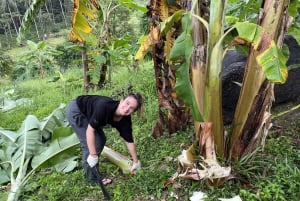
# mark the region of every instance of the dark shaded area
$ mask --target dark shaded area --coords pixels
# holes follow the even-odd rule
[[[241,54],[236,51],[229,51],[225,56],[223,60],[222,67],[222,99],[223,115],[224,123],[228,124],[232,121],[235,109],[238,99],[240,91],[240,84],[242,83],[246,62],[246,56]],[[288,74],[288,78],[285,84],[275,84],[274,91],[275,101],[273,104],[274,107],[281,104],[297,100],[300,96],[300,67],[293,68],[296,64],[300,65],[300,47],[295,39],[291,36],[287,35],[284,40],[284,43],[288,46],[290,54],[287,63],[289,69]]]
[[[288,78],[285,84],[279,85],[275,85],[274,91],[275,95],[275,101],[274,105],[278,105],[279,104],[284,103],[298,99],[300,96],[300,68],[299,66],[296,68],[289,69],[288,74]],[[291,36],[286,36],[284,42],[284,43],[288,46],[290,53],[287,63],[288,68],[289,68],[296,64],[300,65],[300,47],[295,39]]]

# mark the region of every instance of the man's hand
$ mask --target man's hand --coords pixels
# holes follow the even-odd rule
[[[138,162],[132,164],[131,171],[130,169],[131,174],[134,174],[136,170],[140,169],[141,168],[141,164],[139,159]]]
[[[87,159],[87,162],[91,168],[95,166],[98,162],[98,156],[96,155],[89,155]]]

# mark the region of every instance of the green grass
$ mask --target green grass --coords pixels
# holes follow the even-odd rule
[[[48,45],[49,44],[52,47],[56,47],[58,45],[62,44],[67,41],[67,34],[69,34],[65,31],[64,30],[61,34],[65,35],[65,37],[57,37],[49,38],[46,40]],[[23,51],[28,49],[28,47],[26,46],[18,46],[20,47],[15,47],[6,51],[6,54],[12,57],[13,58],[14,58],[21,54]]]
[[[107,188],[115,201],[146,201],[150,200],[159,201],[188,200],[194,191],[202,191],[207,193],[211,201],[218,200],[218,198],[229,198],[239,194],[243,200],[250,201],[287,200],[296,201],[300,196],[299,192],[300,186],[300,161],[299,142],[300,120],[290,122],[288,126],[277,129],[272,129],[268,137],[264,152],[259,151],[255,159],[248,163],[236,167],[240,174],[236,174],[234,178],[226,182],[224,188],[214,188],[206,186],[204,181],[196,181],[177,179],[173,185],[164,185],[178,169],[176,158],[181,152],[181,147],[189,145],[193,132],[192,128],[170,135],[165,135],[155,140],[151,135],[151,129],[156,120],[158,107],[152,66],[150,62],[141,65],[137,73],[120,68],[112,74],[112,82],[102,90],[96,90],[89,92],[93,94],[112,95],[132,84],[135,91],[141,92],[145,98],[145,112],[143,117],[139,119],[134,115],[134,134],[138,152],[143,168],[134,175],[128,175],[122,174],[118,167],[108,161],[104,158],[100,158],[100,170],[114,180]],[[77,68],[64,74],[64,78],[76,80],[70,83],[54,82],[47,82],[47,80],[30,80],[17,83],[10,83],[6,80],[1,82],[2,92],[14,86],[15,90],[14,98],[32,98],[33,104],[29,106],[18,107],[8,112],[0,114],[0,126],[12,130],[19,129],[27,114],[35,115],[40,119],[47,116],[62,103],[66,104],[75,97],[83,93],[83,89],[79,87],[81,82],[80,77],[81,71]],[[59,173],[49,169],[44,169],[37,173],[29,181],[23,190],[20,200],[25,201],[36,201],[45,200],[52,201],[63,200],[78,201],[87,200],[94,201],[103,200],[103,195],[99,187],[89,185],[84,179],[82,170],[79,165],[76,170],[69,173]],[[107,146],[123,154],[128,155],[126,147],[116,131],[111,129],[106,129]],[[237,181],[237,177],[242,177],[246,175],[250,176],[251,185],[246,185]],[[6,196],[7,191],[3,190],[0,193],[0,201]]]

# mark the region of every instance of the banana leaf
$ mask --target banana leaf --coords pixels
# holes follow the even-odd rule
[[[78,146],[78,140],[70,127],[66,127],[65,112],[65,105],[61,105],[47,117],[40,121],[33,115],[28,115],[24,121],[20,129],[17,132],[6,130],[0,127],[0,177],[0,184],[7,183],[10,179],[11,187],[11,192],[8,196],[8,201],[17,200],[21,190],[33,174],[41,168],[46,167],[52,167],[59,171],[67,172],[72,170],[77,166],[76,157],[74,155],[74,151]],[[49,134],[50,138],[48,139],[44,138],[45,133]]]
[[[43,119],[40,126],[41,134],[44,139],[44,140],[48,140],[51,136],[52,133],[55,128],[55,127],[66,126],[65,116],[65,112],[63,109],[65,108],[65,104],[61,104],[58,108],[53,111],[49,116]]]
[[[78,157],[74,157],[74,153],[78,147],[79,143],[78,139],[70,127],[59,127],[55,131],[57,136],[61,134],[61,137],[55,137],[51,142],[48,147],[44,147],[40,150],[41,154],[34,156],[31,163],[32,168],[37,169],[35,168],[42,167],[55,167],[57,171],[61,171],[66,172],[73,170],[77,166],[77,162],[74,160]]]

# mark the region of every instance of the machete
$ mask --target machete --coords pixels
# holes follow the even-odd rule
[[[97,178],[97,182],[100,186],[103,193],[106,199],[109,200],[111,199],[110,195],[106,189],[102,181],[103,178],[101,177],[99,172],[96,166],[95,166],[92,168],[91,169],[93,173]]]

